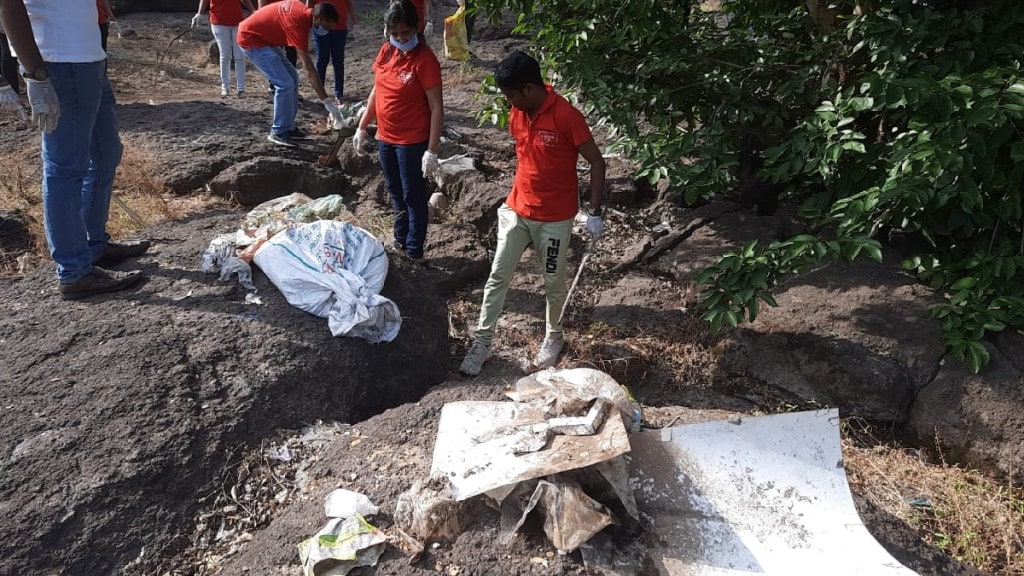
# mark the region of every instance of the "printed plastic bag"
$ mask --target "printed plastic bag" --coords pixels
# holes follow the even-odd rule
[[[394,340],[401,326],[401,316],[396,303],[379,295],[387,276],[388,262],[383,246],[372,234],[347,222],[321,220],[291,228],[274,236],[256,252],[253,260],[292,305],[317,316],[327,318],[329,327],[334,336],[344,335],[363,338],[372,343]]]
[[[359,566],[374,566],[386,547],[387,536],[359,515],[353,517],[333,519],[313,537],[301,542],[298,547],[304,576],[342,576]]]
[[[461,4],[457,11],[451,16],[445,18],[444,25],[444,53],[446,58],[451,60],[468,61],[470,58],[470,53],[465,20],[465,6]]]

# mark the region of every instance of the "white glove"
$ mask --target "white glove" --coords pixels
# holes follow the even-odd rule
[[[586,229],[591,233],[593,242],[597,242],[603,230],[603,218],[600,216],[591,216],[593,215],[587,217],[586,225]]]
[[[40,81],[38,80],[26,79],[27,85],[27,95],[32,110],[31,123],[38,128],[47,133],[52,132],[57,126],[60,114],[60,107],[59,100],[52,82],[48,79]]]
[[[433,36],[433,22],[431,21],[427,21],[425,25],[424,34],[424,36],[428,38]]]
[[[438,154],[427,149],[424,153],[421,163],[422,172],[424,177],[428,179],[432,178],[437,171],[439,167]]]
[[[191,21],[191,28],[196,28],[200,24],[202,15],[198,13],[193,16],[193,17]]]
[[[323,101],[324,107],[330,115],[333,124],[343,124],[344,119],[338,107],[332,98],[329,97]]]
[[[368,132],[363,128],[358,128],[353,137],[353,147],[354,151],[357,156],[365,156],[364,147],[368,144],[369,138]]]
[[[0,110],[10,113],[19,113],[22,119],[26,118],[25,109],[18,96],[14,91],[11,85],[8,84],[0,87]]]

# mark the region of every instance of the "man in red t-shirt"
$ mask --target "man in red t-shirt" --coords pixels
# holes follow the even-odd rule
[[[196,15],[192,18],[192,26],[196,27],[200,21],[202,13],[208,8],[210,14],[209,18],[212,32],[218,47],[220,68],[221,86],[221,98],[228,96],[231,62],[235,62],[236,92],[240,98],[244,93],[246,84],[245,79],[245,59],[237,42],[238,25],[245,17],[242,9],[243,5],[248,11],[254,11],[255,7],[250,0],[200,0]]]
[[[566,300],[565,263],[573,221],[579,210],[579,198],[576,162],[580,154],[590,163],[590,206],[586,225],[596,243],[603,226],[601,209],[605,176],[605,162],[581,113],[543,81],[537,60],[520,51],[515,51],[499,63],[494,75],[496,83],[512,106],[509,115],[509,130],[514,139],[518,163],[512,189],[504,204],[498,209],[498,237],[492,269],[485,286],[480,315],[473,343],[460,367],[461,372],[471,375],[479,374],[483,364],[491,358],[491,347],[496,325],[515,269],[526,247],[531,244],[538,253],[544,280],[546,301],[546,334],[531,367],[538,369],[553,366],[564,343],[560,317]]]
[[[243,52],[268,79],[274,87],[274,117],[268,141],[279,145],[292,146],[292,140],[305,137],[295,124],[298,107],[298,75],[296,69],[287,59],[282,46],[294,47],[305,68],[309,82],[329,113],[340,123],[341,119],[337,105],[327,95],[309,55],[309,35],[311,31],[320,35],[336,25],[339,15],[334,5],[326,3],[317,5],[312,10],[298,0],[283,0],[260,8],[240,24],[237,39]]]

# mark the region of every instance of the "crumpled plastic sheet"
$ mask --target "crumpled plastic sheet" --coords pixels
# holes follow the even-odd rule
[[[387,540],[386,535],[368,522],[361,516],[332,519],[313,537],[302,542],[298,545],[301,564],[304,576],[344,576],[358,566],[374,566],[385,549]]]

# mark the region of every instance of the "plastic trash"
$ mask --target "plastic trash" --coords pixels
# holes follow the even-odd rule
[[[219,271],[223,263],[229,258],[235,256],[235,251],[236,247],[234,238],[235,234],[223,234],[215,237],[204,252],[202,256],[201,270],[206,273]]]
[[[371,502],[368,497],[360,493],[344,489],[337,489],[329,493],[325,501],[325,512],[327,517],[332,518],[349,518],[357,515],[364,516],[373,516],[379,512],[379,508]]]
[[[578,487],[543,480],[538,482],[519,519],[512,529],[512,534],[521,527],[530,513],[539,506],[544,516],[543,531],[561,555],[574,551],[606,527],[614,523],[612,516],[604,506],[591,498]],[[504,540],[508,541],[512,535],[506,532],[503,536]],[[503,516],[508,513],[503,509]],[[513,500],[505,500],[511,504]]]
[[[332,334],[363,338],[372,343],[394,340],[401,328],[401,314],[394,302],[380,295],[388,271],[388,261],[382,245],[372,234],[347,222],[321,220],[289,229],[274,236],[255,254],[253,261],[282,293],[290,304],[310,313],[327,319]]]
[[[634,432],[639,430],[642,417],[641,407],[626,388],[605,372],[589,368],[561,369],[549,368],[524,377],[517,381],[513,390],[505,392],[507,396],[516,401],[542,406],[551,415],[556,417],[569,416],[583,416],[591,407],[594,399],[601,398],[615,405],[621,414],[627,430]]]
[[[374,566],[386,547],[387,536],[358,515],[353,517],[332,519],[315,536],[302,542],[298,546],[300,560],[304,576],[343,576],[358,566]]]
[[[453,15],[445,18],[444,23],[444,54],[447,59],[463,61],[468,61],[471,57],[465,20],[465,6],[461,5]]]

